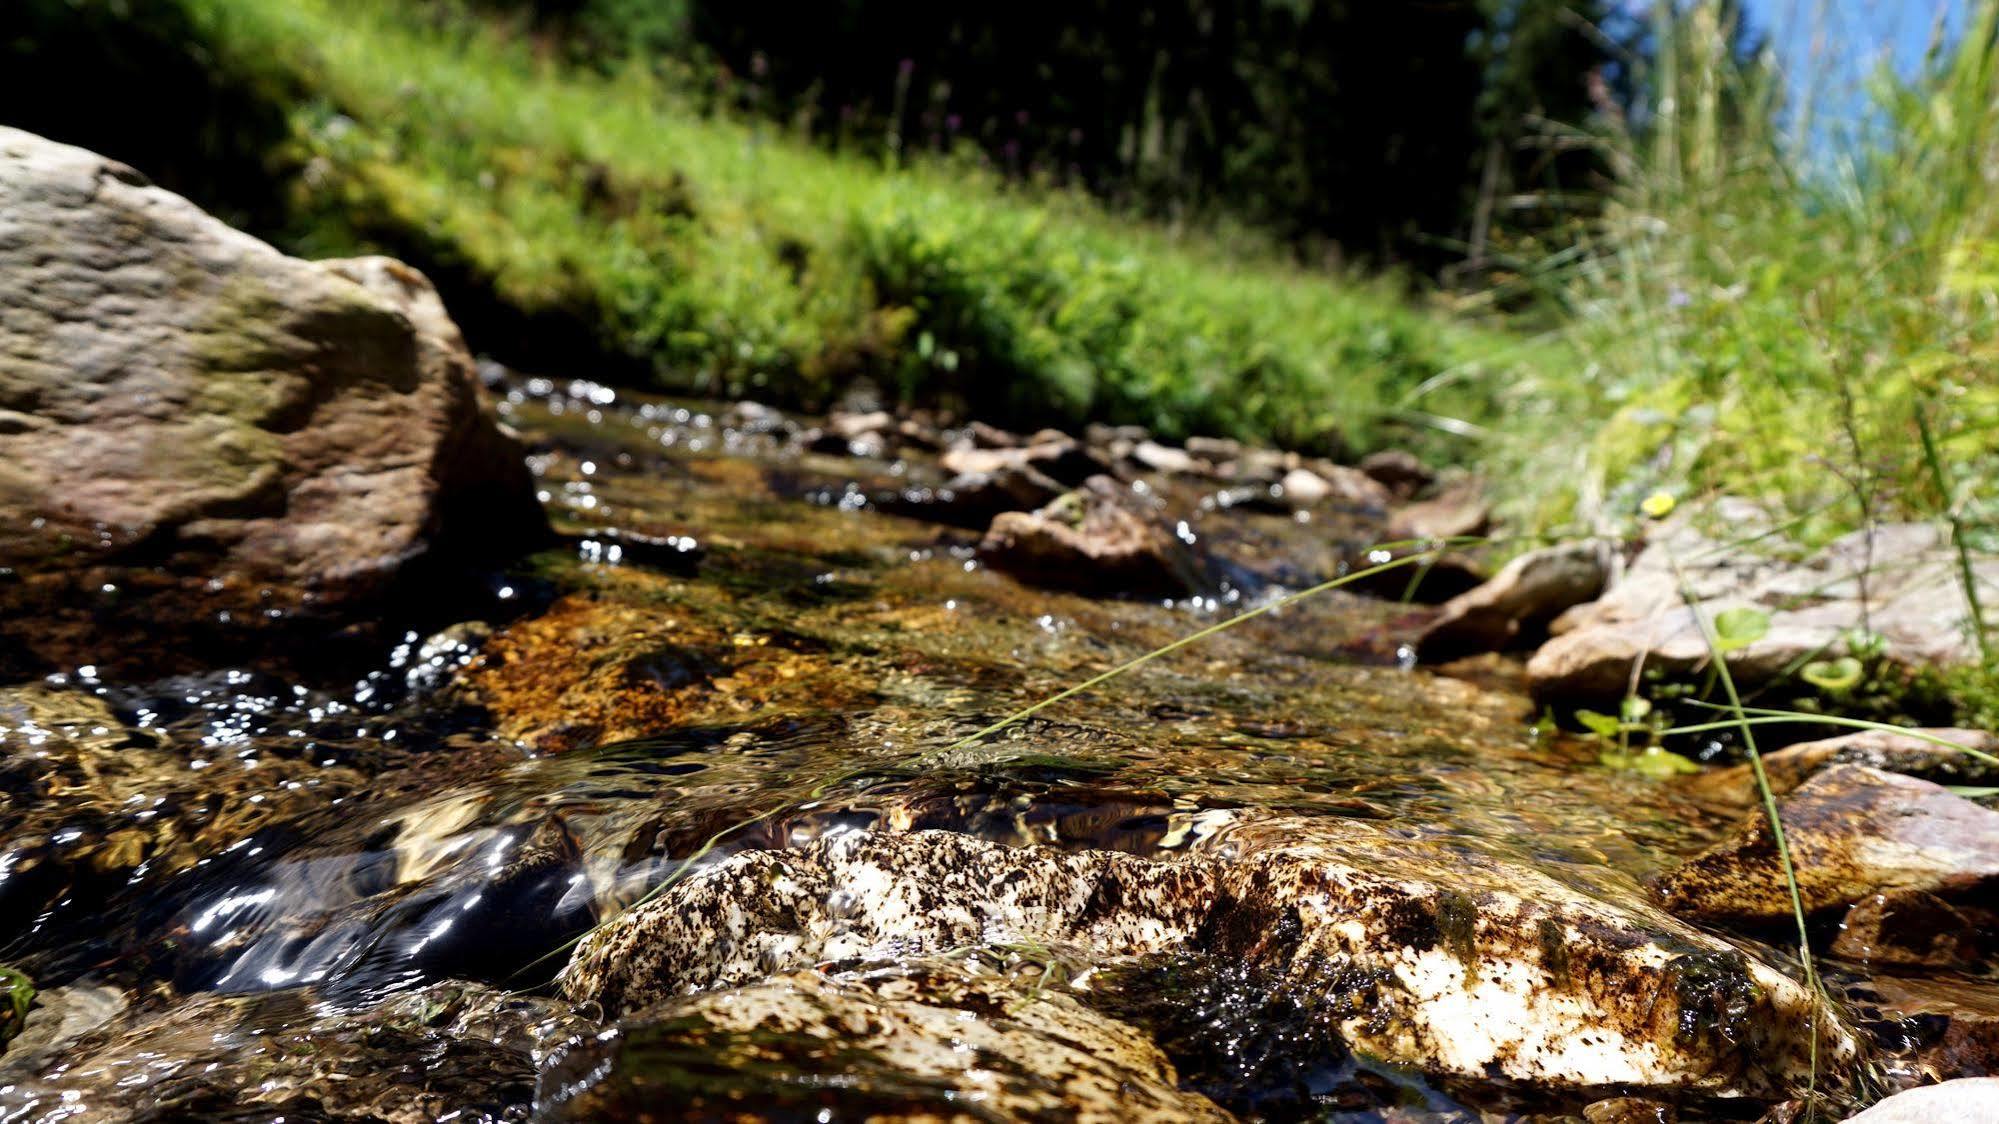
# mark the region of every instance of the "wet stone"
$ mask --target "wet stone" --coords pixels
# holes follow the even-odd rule
[[[1420,658],[1434,663],[1537,641],[1548,622],[1567,609],[1594,599],[1601,593],[1611,573],[1609,544],[1590,541],[1537,549],[1516,557],[1485,583],[1446,602],[1421,635],[1418,648]]]
[[[1032,583],[1056,588],[1141,595],[1183,595],[1195,589],[1197,571],[1191,552],[1130,489],[1108,477],[1098,476],[1034,513],[1005,513],[994,519],[978,550],[992,566]]]
[[[593,1027],[554,1003],[461,983],[442,983],[396,995],[360,1010],[324,1004],[310,991],[284,991],[252,996],[195,996],[162,1010],[136,1008],[81,1039],[43,1072],[0,1088],[0,1116],[105,1121],[141,1119],[320,1119],[416,1124],[447,1118],[525,1120],[533,1104],[538,1058],[557,1044],[594,1032]]]
[[[1947,901],[1979,894],[1999,876],[1999,815],[1935,784],[1859,765],[1835,765],[1814,775],[1780,803],[1779,810],[1805,909],[1812,913],[1852,905],[1871,894],[1917,890]],[[1791,917],[1791,902],[1768,824],[1761,814],[1752,813],[1729,839],[1690,860],[1658,882],[1659,897],[1672,912],[1705,921],[1757,925],[1777,924]]]
[[[1771,790],[1778,795],[1788,793],[1820,771],[1836,765],[1860,765],[1946,785],[1987,786],[1999,781],[1999,766],[1963,752],[1957,745],[1999,756],[1999,738],[1982,731],[1957,728],[1918,728],[1906,733],[1871,729],[1792,745],[1763,754],[1764,771]],[[1752,767],[1744,765],[1712,770],[1689,781],[1687,787],[1713,803],[1745,807],[1755,806],[1760,799]]]
[[[1330,1017],[1345,1041],[1369,1056],[1436,1072],[1565,1086],[1630,1085],[1764,1096],[1802,1081],[1813,1021],[1819,1026],[1821,1080],[1834,1078],[1852,1061],[1854,1045],[1847,1031],[1801,987],[1744,955],[1661,914],[1596,901],[1528,870],[1396,842],[1383,833],[1322,821],[1271,821],[1203,840],[1186,859],[1164,862],[1105,852],[1060,853],[1001,847],[940,831],[836,836],[789,853],[746,852],[693,875],[585,940],[563,975],[567,995],[625,1013],[693,991],[746,984],[816,964],[867,964],[991,945],[1042,947],[1085,963],[1174,952],[1204,953],[1268,970],[1274,987]]]
[[[1230,1117],[1197,1093],[1181,1091],[1174,1068],[1154,1044],[1133,1028],[1101,1016],[1030,967],[1006,971],[969,957],[857,972],[794,972],[752,985],[666,1001],[622,1022],[616,1035],[581,1041],[557,1058],[543,1082],[543,1110],[558,1120],[644,1120],[663,1110],[706,1118],[740,1114],[765,1119],[810,1119],[821,1110],[873,1120],[1227,1121]]]

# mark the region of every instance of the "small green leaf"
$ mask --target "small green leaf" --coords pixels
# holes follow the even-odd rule
[[[1850,656],[1828,661],[1815,661],[1805,664],[1799,671],[1800,676],[1808,683],[1827,691],[1838,692],[1849,690],[1859,683],[1863,675],[1863,667],[1860,661]]]
[[[1598,736],[1606,739],[1615,737],[1621,729],[1621,723],[1617,718],[1588,709],[1578,709],[1575,718],[1585,727]]]
[[[1651,713],[1653,708],[1651,703],[1643,697],[1634,695],[1624,699],[1621,705],[1621,714],[1625,723],[1640,723]]]
[[[1677,775],[1701,773],[1701,766],[1684,756],[1654,746],[1635,753],[1607,752],[1599,756],[1601,763],[1608,767],[1633,772],[1655,779],[1667,779]]]
[[[1713,622],[1718,648],[1725,653],[1748,646],[1767,634],[1770,624],[1769,614],[1763,610],[1751,608],[1736,608],[1723,611],[1715,616]]]
[[[1985,786],[1946,786],[1949,791],[1961,797],[1970,798],[1979,798],[1999,795],[1999,787]]]

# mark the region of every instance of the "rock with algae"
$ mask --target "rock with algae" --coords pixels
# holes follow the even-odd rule
[[[542,1085],[542,1109],[554,1119],[637,1120],[668,1106],[693,1118],[811,1119],[817,1109],[874,1120],[1226,1121],[1232,1118],[1199,1094],[1181,1091],[1174,1066],[1142,1032],[1091,1010],[1073,996],[961,961],[913,963],[886,970],[827,975],[805,969],[732,990],[701,993],[665,1002],[622,1025],[617,1033],[579,1041],[552,1065]]]
[[[742,853],[692,876],[585,940],[564,973],[567,994],[624,1013],[706,989],[746,985],[815,965],[885,962],[979,946],[1026,945],[1070,950],[1086,963],[1180,950],[1265,966],[1281,986],[1327,1016],[1357,1052],[1438,1073],[1565,1087],[1629,1086],[1734,1095],[1772,1095],[1804,1084],[1815,1026],[1823,1081],[1851,1064],[1853,1037],[1803,987],[1737,949],[1645,906],[1601,901],[1528,869],[1338,821],[1274,819],[1205,840],[1191,855],[1168,861],[1110,852],[1059,853],[1001,846],[943,832],[852,834],[824,839],[798,851]]]
[[[124,566],[157,585],[156,565],[188,579],[181,595],[207,612],[269,608],[260,588],[273,586],[326,601],[377,592],[408,563],[427,554],[518,544],[546,528],[519,447],[488,411],[463,341],[426,278],[402,263],[376,258],[316,263],[288,257],[107,158],[16,130],[0,128],[0,566],[55,581],[87,565]],[[8,584],[47,601],[56,594],[30,580]]]

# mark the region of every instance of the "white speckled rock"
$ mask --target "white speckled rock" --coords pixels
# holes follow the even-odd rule
[[[586,940],[564,973],[567,994],[622,1013],[706,988],[742,984],[814,965],[897,960],[983,945],[1030,944],[1067,949],[1090,961],[1183,949],[1262,966],[1337,1020],[1341,1033],[1361,1052],[1436,1072],[1515,1079],[1555,1087],[1622,1085],[1765,1095],[1803,1082],[1813,1016],[1822,1028],[1821,1079],[1852,1061],[1853,1037],[1800,986],[1734,948],[1648,907],[1612,905],[1522,867],[1392,838],[1365,825],[1331,820],[1272,820],[1204,841],[1200,852],[1171,862],[1105,852],[1063,853],[1004,847],[949,833],[850,834],[792,852],[739,854],[686,880]]]

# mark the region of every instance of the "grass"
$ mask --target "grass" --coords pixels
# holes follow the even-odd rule
[[[1473,377],[1534,344],[1416,310],[1392,283],[1299,269],[1248,233],[1174,231],[1117,217],[1073,194],[1010,188],[963,161],[930,160],[899,167],[821,152],[770,125],[695,114],[675,88],[638,66],[608,74],[565,67],[466,13],[364,0],[179,0],[217,68],[274,91],[290,108],[291,245],[326,255],[378,246],[475,279],[511,311],[586,325],[605,353],[639,363],[669,389],[820,404],[862,374],[902,401],[941,403],[994,420],[1073,425],[1087,419],[1143,424],[1170,438],[1205,432],[1330,452],[1412,442],[1441,457],[1464,457],[1464,435],[1491,416],[1493,378]]]
[[[1533,523],[1613,524],[1636,510],[1640,498],[1660,488],[1687,498],[1724,492],[1764,500],[1815,541],[1885,518],[1942,518],[1972,532],[1989,551],[1999,462],[1999,190],[1999,52],[1992,41],[1999,5],[1979,0],[1960,46],[1937,51],[1912,81],[1879,80],[1872,121],[1839,126],[1784,114],[1784,84],[1774,65],[1734,60],[1715,4],[1660,5],[1650,107],[1641,117],[1558,139],[1600,145],[1618,180],[1609,206],[1573,247],[1521,251],[1517,281],[1562,309],[1559,333],[1578,365],[1532,370],[1506,398],[1509,423],[1492,452],[1510,473],[1564,485],[1513,496],[1515,514]],[[1925,455],[1926,442],[1962,485],[1953,496]]]

